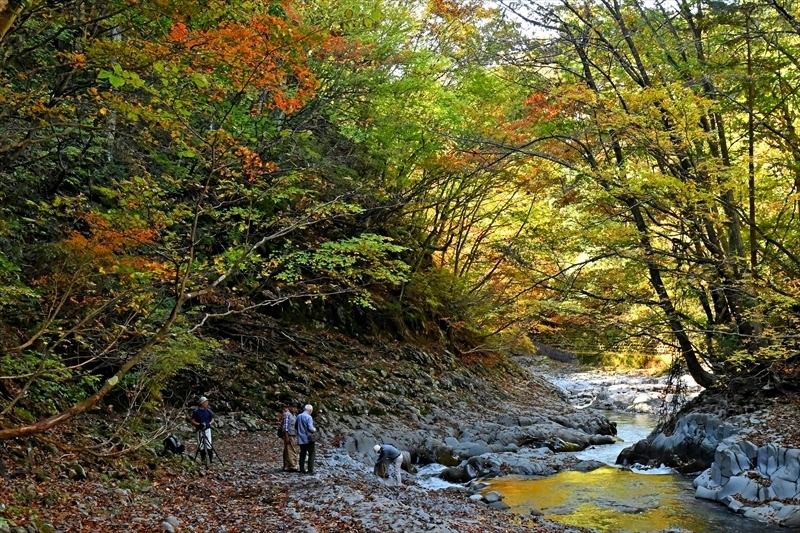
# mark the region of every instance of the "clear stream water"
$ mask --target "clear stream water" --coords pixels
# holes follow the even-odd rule
[[[672,528],[682,528],[698,533],[722,533],[741,532],[754,533],[788,531],[785,529],[747,519],[730,512],[723,505],[694,498],[694,490],[690,479],[664,468],[640,471],[608,466],[588,473],[567,471],[545,478],[511,476],[489,480],[490,486],[487,491],[494,490],[503,494],[512,512],[526,514],[535,508],[542,512],[545,517],[559,522],[593,528],[602,533],[637,533]],[[655,424],[655,420],[647,415],[613,413],[606,416],[617,423],[619,437],[624,440],[613,445],[597,446],[575,454],[582,459],[593,459],[612,465],[621,449],[647,436]]]

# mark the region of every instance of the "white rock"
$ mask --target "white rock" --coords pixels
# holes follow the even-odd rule
[[[710,468],[710,480],[716,485],[722,486],[727,482],[728,478],[723,478],[722,476],[721,469],[718,462],[715,461]]]
[[[753,508],[744,508],[746,509],[743,514],[747,518],[749,518],[764,521],[772,521],[774,517],[775,513],[773,508],[767,505]]]
[[[770,488],[774,491],[775,496],[777,499],[786,500],[796,498],[798,495],[798,483],[786,480],[781,478],[777,478],[772,480]]]
[[[796,527],[800,526],[800,506],[796,505],[786,505],[776,513],[774,519],[781,525],[787,527]]]
[[[730,510],[735,513],[739,512],[744,506],[741,502],[732,498],[729,498],[729,501],[727,505],[729,509]]]
[[[717,495],[721,489],[710,489],[701,485],[696,488],[695,497],[700,498],[706,499],[714,501],[717,500]]]
[[[712,474],[711,476],[712,468],[708,468],[693,480],[693,485],[696,489],[699,486],[710,487],[711,480]]]
[[[789,481],[796,482],[800,481],[800,449],[790,449],[786,451],[784,458],[784,464],[773,475],[773,480],[775,477]]]
[[[756,483],[748,478],[740,476],[734,476],[729,479],[728,483],[726,483],[718,493],[716,498],[719,500],[727,496],[731,496],[736,495],[741,497],[741,499],[753,501],[758,498],[760,486]]]
[[[769,487],[762,487],[764,486],[758,488],[758,500],[763,502],[767,502],[776,498],[775,493],[771,486]]]

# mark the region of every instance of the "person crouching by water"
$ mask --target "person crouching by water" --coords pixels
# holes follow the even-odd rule
[[[299,472],[312,474],[314,468],[316,431],[311,414],[313,411],[313,406],[309,404],[304,406],[304,412],[297,416],[296,424],[297,440],[300,448],[299,461]],[[304,467],[307,456],[308,458],[308,466],[307,471]]]
[[[197,433],[198,448],[202,463],[206,464],[206,456],[210,465],[213,461],[213,457],[211,429],[211,425],[214,419],[214,415],[212,411],[208,406],[210,401],[204,396],[199,397],[199,407],[193,411],[191,418],[191,422],[196,429]]]
[[[283,471],[290,472],[298,472],[298,453],[299,455],[296,423],[297,417],[298,402],[292,400],[287,405],[287,409],[284,414],[282,423],[284,444],[283,459]]]
[[[401,473],[401,469],[403,460],[403,453],[394,446],[387,444],[380,445],[376,444],[374,448],[375,453],[379,455],[376,461],[376,465],[383,463],[392,463],[394,466],[394,471],[397,482],[397,486],[403,486]]]

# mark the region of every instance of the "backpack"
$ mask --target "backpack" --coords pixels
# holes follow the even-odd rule
[[[284,433],[283,424],[282,421],[279,425],[277,432],[277,437],[281,439],[285,438],[284,437]]]
[[[173,434],[164,439],[163,443],[165,451],[178,455],[182,454],[185,450],[185,445],[181,441],[179,437]]]

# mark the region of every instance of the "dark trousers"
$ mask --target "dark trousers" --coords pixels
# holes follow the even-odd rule
[[[307,473],[313,473],[314,464],[315,458],[315,442],[310,442],[306,444],[300,444],[299,465],[299,469],[302,473],[305,470],[304,465],[305,467],[306,457],[308,457],[308,466]]]

